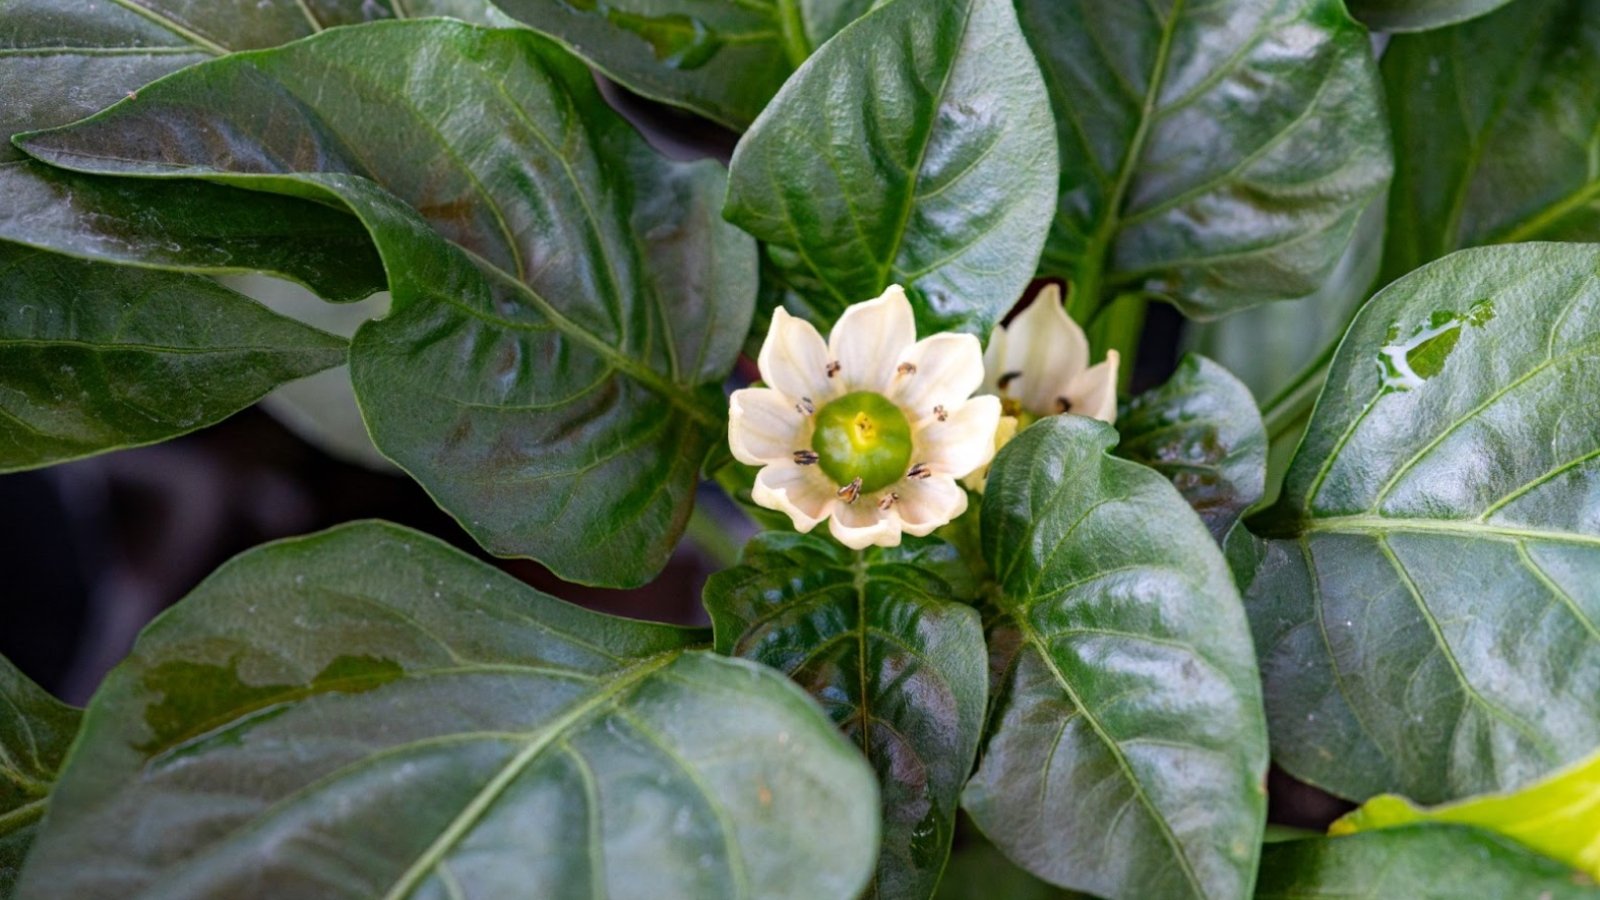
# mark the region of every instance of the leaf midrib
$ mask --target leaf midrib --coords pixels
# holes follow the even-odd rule
[[[426,875],[462,840],[493,804],[536,759],[575,726],[631,688],[678,659],[683,651],[670,651],[640,663],[631,670],[618,675],[612,683],[545,724],[531,734],[526,747],[509,760],[501,769],[442,831],[438,837],[399,878],[384,896],[385,900],[399,900],[410,895]]]
[[[880,263],[879,288],[884,287],[895,270],[911,219],[918,201],[918,187],[923,174],[922,170],[939,121],[938,111],[944,102],[951,78],[959,65],[975,5],[984,0],[967,0],[950,65],[944,74],[934,95],[928,126],[921,134],[916,159],[908,170],[909,178],[906,188],[906,195],[888,252]]]
[[[1469,539],[1511,541],[1532,540],[1600,548],[1600,535],[1532,528],[1462,519],[1437,519],[1421,517],[1396,517],[1366,514],[1314,518],[1302,524],[1299,530],[1303,533],[1328,533],[1377,536],[1400,533],[1450,535]]]
[[[194,46],[204,51],[217,56],[224,56],[231,52],[228,48],[196,32],[166,15],[132,0],[110,0],[115,4],[166,29],[188,41]]]
[[[1143,154],[1164,84],[1176,32],[1185,9],[1186,0],[1173,0],[1168,19],[1163,25],[1162,33],[1150,74],[1138,124],[1117,172],[1117,178],[1106,200],[1101,221],[1088,240],[1076,280],[1076,286],[1095,294],[1099,293],[1105,267],[1105,258],[1121,225],[1122,208],[1138,162]],[[1099,296],[1085,298],[1091,309],[1099,304]]]
[[[1087,706],[1058,665],[1045,644],[1042,637],[1021,612],[1012,612],[1010,617],[1022,633],[1024,640],[1041,659],[1076,711],[1095,733],[1115,763],[1141,805],[1145,810],[1172,851],[1181,871],[1195,896],[1203,898],[1208,895],[1183,846],[1171,828],[1165,817],[1146,792],[1142,782],[1133,770],[1119,744],[1106,730],[1096,714]]]

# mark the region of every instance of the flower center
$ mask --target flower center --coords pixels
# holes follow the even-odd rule
[[[812,446],[822,470],[837,484],[848,485],[857,478],[861,479],[860,492],[869,493],[892,484],[906,475],[912,452],[911,427],[903,412],[883,396],[874,392],[858,391],[836,398],[817,411]]]

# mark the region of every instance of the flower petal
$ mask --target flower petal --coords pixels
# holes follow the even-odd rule
[[[1019,428],[1019,420],[1014,416],[1002,415],[996,430],[994,440],[995,455],[1014,438]],[[991,465],[986,463],[963,478],[962,485],[969,490],[980,494],[984,493]]]
[[[869,390],[882,392],[886,390],[900,357],[916,340],[914,314],[903,289],[898,285],[892,285],[878,298],[851,306],[841,315],[830,334],[829,345],[833,359],[840,364],[838,378],[844,391]]]
[[[1113,425],[1117,416],[1117,388],[1120,360],[1119,352],[1110,349],[1105,360],[1087,369],[1073,379],[1065,395],[1070,404],[1070,412],[1098,419]]]
[[[729,446],[735,458],[748,465],[760,465],[792,459],[795,450],[810,448],[811,441],[811,420],[799,411],[792,400],[775,390],[763,388],[746,388],[734,392],[730,397]]]
[[[965,401],[942,421],[935,417],[919,421],[914,436],[913,464],[926,464],[935,474],[960,478],[988,463],[995,453],[995,438],[1001,415],[1000,398],[990,395],[983,395]]]
[[[1083,330],[1067,313],[1062,303],[1060,286],[1052,282],[1041,289],[1030,304],[1007,326],[994,330],[986,356],[986,390],[1018,399],[1024,409],[1041,416],[1058,413],[1057,398],[1064,395],[1072,379],[1088,366],[1089,346]]]
[[[765,383],[792,400],[809,398],[819,405],[831,395],[831,383],[827,371],[830,357],[828,347],[814,326],[780,308],[775,309],[767,337],[759,353],[758,366]]]
[[[901,355],[895,373],[891,379],[891,398],[907,411],[913,421],[933,414],[936,405],[953,408],[969,397],[981,386],[984,376],[982,352],[977,338],[967,334],[941,333],[919,341]]]
[[[899,495],[891,510],[900,518],[903,532],[917,536],[925,536],[965,512],[968,505],[968,495],[951,476],[937,475],[921,480],[906,479],[893,489]]]
[[[836,487],[818,467],[796,465],[792,460],[768,465],[758,472],[752,491],[752,499],[760,506],[788,514],[796,529],[803,533],[808,532],[829,515],[837,505]]]
[[[874,544],[885,547],[897,546],[901,540],[901,528],[899,518],[880,509],[878,505],[879,495],[861,495],[854,504],[836,503],[829,525],[831,534],[844,545],[852,549],[861,549]]]

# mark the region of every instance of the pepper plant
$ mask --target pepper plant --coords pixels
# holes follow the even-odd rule
[[[424,488],[491,557],[534,559],[568,583],[631,588],[659,574],[712,489],[740,503],[759,530],[704,588],[708,628],[607,617],[538,591],[431,536],[362,521],[244,552],[152,623],[82,711],[61,704],[0,660],[0,898],[888,897],[1069,891],[1110,898],[1597,896],[1600,859],[1600,253],[1600,133],[1600,0],[485,0],[0,0],[0,472],[25,470],[172,438],[220,421],[288,381],[343,366],[373,446]],[[669,157],[608,103],[602,80],[738,134],[730,160]],[[387,290],[393,302],[344,339],[267,308],[222,276],[264,272],[341,305]],[[1360,808],[1325,833],[1267,828],[1271,766]],[[1185,356],[1156,339],[1172,309],[1184,318]]]

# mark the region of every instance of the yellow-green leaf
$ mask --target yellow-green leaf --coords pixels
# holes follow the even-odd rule
[[[1430,808],[1420,807],[1401,796],[1390,794],[1378,795],[1353,812],[1334,822],[1329,833],[1335,836],[1428,822],[1472,825],[1497,832],[1600,880],[1600,750],[1587,758],[1516,791],[1487,794]]]

